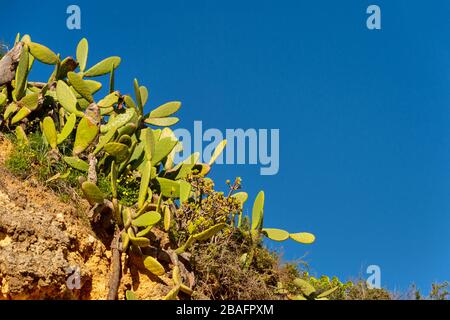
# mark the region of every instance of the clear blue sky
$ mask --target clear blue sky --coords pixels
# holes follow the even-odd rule
[[[382,268],[382,285],[403,290],[413,281],[427,292],[430,282],[450,279],[450,258],[449,241],[450,217],[450,2],[444,0],[424,1],[398,0],[380,1],[234,1],[78,1],[5,1],[0,14],[2,25],[1,38],[11,43],[16,32],[30,33],[34,41],[43,43],[64,55],[74,55],[76,43],[84,36],[90,41],[90,65],[109,55],[119,55],[124,59],[117,75],[119,88],[124,92],[132,92],[131,84],[134,76],[150,88],[150,105],[155,106],[170,100],[182,100],[180,127],[191,128],[194,120],[202,120],[205,128],[280,128],[280,172],[274,176],[260,176],[258,166],[216,166],[213,175],[219,185],[227,179],[241,176],[252,199],[261,188],[266,192],[266,225],[296,231],[308,230],[316,234],[317,242],[309,247],[290,242],[274,246],[284,251],[286,259],[297,259],[308,253],[306,259],[317,274],[336,275],[344,279],[363,273],[367,265],[376,264]],[[370,31],[365,27],[366,7],[377,3],[382,9],[382,31]],[[73,32],[66,28],[66,7],[74,2],[82,9],[82,30]],[[36,68],[34,75],[49,74],[51,70]]]

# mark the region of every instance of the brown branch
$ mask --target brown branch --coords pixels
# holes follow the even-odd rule
[[[117,229],[111,244],[111,250],[112,254],[110,276],[108,286],[108,291],[107,300],[115,300],[117,299],[119,284],[120,286],[121,270],[121,253],[119,249],[120,231],[121,230]]]
[[[18,63],[20,59],[20,56],[22,52],[23,44],[22,42],[18,42],[10,51],[6,53],[4,57],[0,61],[0,86],[2,86],[9,83],[15,78],[15,74]]]

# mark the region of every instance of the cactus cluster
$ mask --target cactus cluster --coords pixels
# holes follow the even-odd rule
[[[228,229],[240,229],[242,222],[242,209],[248,197],[246,192],[232,192],[227,196],[205,200],[204,194],[197,192],[199,180],[210,182],[206,177],[217,158],[225,148],[226,140],[218,144],[209,163],[199,163],[199,153],[194,153],[179,163],[174,163],[175,155],[183,150],[183,146],[169,127],[180,121],[175,115],[181,106],[179,101],[168,102],[147,112],[149,91],[135,79],[133,96],[122,93],[115,88],[115,71],[121,63],[120,57],[114,56],[105,59],[89,67],[88,55],[89,45],[86,39],[81,40],[76,49],[76,58],[68,57],[63,59],[49,48],[32,41],[29,35],[17,35],[14,48],[20,48],[20,58],[16,67],[14,80],[0,87],[0,130],[5,131],[14,131],[20,143],[27,144],[27,134],[40,131],[55,159],[63,161],[79,175],[80,189],[92,208],[92,220],[110,210],[119,235],[117,246],[120,252],[136,257],[146,269],[157,276],[165,275],[166,269],[158,258],[147,253],[147,248],[157,245],[151,241],[155,228],[170,234],[181,235],[171,257],[174,288],[167,294],[166,299],[176,299],[179,292],[192,295],[192,288],[183,282],[182,267],[176,257],[190,250],[196,242],[209,240]],[[262,235],[277,242],[292,239],[301,243],[313,243],[314,235],[307,233],[290,233],[284,230],[263,227],[264,193],[260,191],[254,202],[249,236],[256,245]],[[137,201],[132,205],[124,203],[118,190],[118,184],[126,177],[132,177],[139,186]],[[53,66],[53,71],[46,82],[32,82],[28,77],[36,61]],[[227,203],[226,209],[210,219],[197,218],[204,205],[214,207],[221,202]],[[98,185],[97,177],[101,174],[109,179],[111,194],[107,196]],[[103,84],[93,78],[109,75],[109,85],[106,95],[98,97]],[[190,212],[191,220],[179,224],[180,213]],[[248,268],[251,264],[253,251],[244,256],[244,267]],[[134,299],[134,295],[130,290],[126,295],[127,299]]]

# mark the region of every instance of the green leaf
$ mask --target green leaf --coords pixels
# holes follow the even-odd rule
[[[305,232],[302,232],[298,233],[290,234],[290,238],[300,243],[306,244],[310,244],[314,242],[315,241],[315,237],[313,234]]]
[[[134,226],[141,227],[146,227],[154,225],[160,221],[161,220],[161,216],[158,212],[154,211],[150,211],[141,215],[132,221],[132,225]]]
[[[116,56],[112,56],[103,60],[92,67],[84,73],[85,77],[94,77],[104,75],[110,73],[110,72],[112,68],[116,69],[120,64],[121,60],[121,58]]]
[[[289,237],[289,232],[286,231],[281,229],[267,228],[265,228],[261,230],[266,236],[272,240],[277,241],[284,241],[288,239]]]
[[[83,72],[84,72],[86,67],[88,55],[88,42],[86,38],[83,38],[78,44],[76,51],[76,56],[78,64],[79,62],[80,71]]]
[[[52,51],[48,48],[40,44],[32,42],[28,44],[30,52],[36,59],[45,64],[48,64],[53,65],[58,63],[59,59],[57,55]]]
[[[181,102],[177,101],[172,101],[174,102],[169,102],[162,105],[150,112],[149,117],[152,118],[162,118],[170,116],[178,111],[181,106]]]
[[[261,229],[262,225],[263,218],[264,204],[264,192],[260,191],[257,196],[254,202],[252,213],[252,221],[251,230],[257,230]]]
[[[144,256],[143,261],[144,265],[148,271],[149,270],[152,273],[158,276],[161,276],[165,274],[165,271],[163,266],[154,258],[150,256]]]
[[[57,147],[57,133],[54,121],[51,117],[47,116],[43,121],[43,132],[45,137],[47,141],[50,145],[52,149],[56,149]]]
[[[82,97],[88,101],[88,102],[92,103],[94,100],[90,92],[89,88],[85,82],[79,74],[72,72],[68,72],[67,76],[70,83],[73,87],[80,95]]]
[[[86,150],[89,145],[93,142],[96,137],[98,133],[98,126],[93,123],[86,117],[83,117],[80,121],[77,128],[74,146],[73,151],[73,155],[77,155]]]

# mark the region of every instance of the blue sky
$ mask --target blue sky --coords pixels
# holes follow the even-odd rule
[[[286,259],[299,259],[307,253],[306,259],[317,274],[337,275],[343,279],[363,274],[369,264],[381,266],[383,287],[405,290],[412,281],[427,292],[432,281],[449,280],[450,181],[450,3],[444,0],[424,1],[271,1],[169,1],[101,1],[8,1],[2,5],[0,38],[12,43],[17,32],[30,33],[34,41],[43,43],[63,55],[74,55],[76,45],[83,36],[90,41],[90,65],[109,55],[121,55],[122,63],[117,74],[117,86],[124,92],[132,92],[132,81],[135,76],[150,89],[150,105],[154,107],[171,100],[183,101],[180,126],[191,130],[194,120],[203,120],[203,128],[257,128],[280,128],[280,172],[273,176],[260,176],[258,166],[240,165],[216,166],[212,175],[219,187],[224,187],[224,180],[241,176],[252,199],[261,188],[266,192],[265,225],[296,231],[311,231],[317,235],[316,244],[305,246],[290,242],[268,245],[283,251]],[[382,31],[369,31],[366,27],[366,7],[371,4],[380,5],[382,14]],[[82,30],[66,29],[66,7],[71,4],[80,5],[82,14]],[[48,68],[36,68],[33,75],[37,77],[51,73]]]

